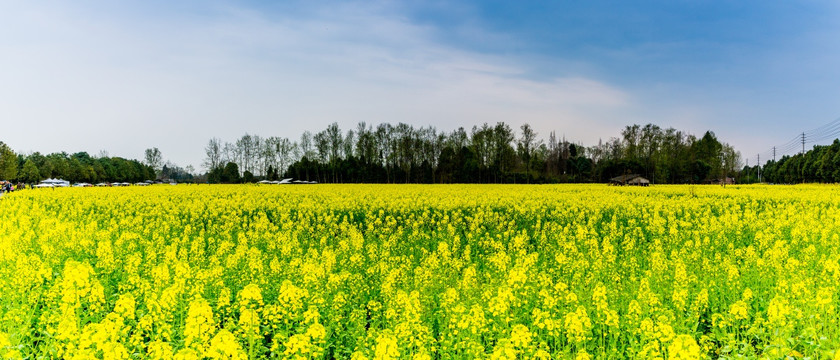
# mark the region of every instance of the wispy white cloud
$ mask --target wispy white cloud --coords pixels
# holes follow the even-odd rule
[[[159,146],[166,157],[183,165],[200,163],[204,143],[212,136],[232,140],[245,132],[296,138],[303,130],[319,130],[335,120],[346,130],[359,122],[408,122],[419,126],[433,125],[443,130],[504,121],[515,127],[528,121],[545,137],[551,129],[588,144],[617,134],[623,125],[652,122],[700,133],[711,128],[728,141],[743,141],[747,148],[754,147],[775,130],[771,125],[747,133],[751,125],[783,115],[782,105],[759,107],[761,95],[776,102],[783,97],[805,98],[802,88],[781,88],[784,80],[753,88],[740,83],[758,79],[768,67],[797,78],[794,62],[810,68],[823,66],[837,58],[836,46],[827,41],[836,29],[811,34],[809,46],[824,49],[820,56],[804,58],[797,47],[775,50],[779,62],[765,61],[752,70],[745,66],[755,60],[745,57],[736,62],[703,66],[707,81],[690,74],[696,64],[670,65],[667,72],[647,63],[644,74],[631,81],[614,73],[633,70],[634,64],[665,58],[697,46],[690,44],[655,44],[601,51],[601,57],[617,60],[614,69],[561,55],[520,52],[482,51],[488,44],[516,42],[512,35],[492,31],[468,19],[469,8],[455,7],[467,20],[446,29],[408,17],[403,2],[302,3],[284,8],[267,9],[230,2],[195,3],[185,7],[173,4],[5,3],[0,14],[0,67],[14,71],[0,71],[0,118],[40,126],[19,126],[14,136],[1,139],[20,151],[105,150],[117,155],[140,158],[145,147]],[[806,98],[832,97],[825,81],[809,80],[816,92]],[[727,73],[742,77],[727,83],[719,79]],[[814,101],[791,100],[804,109]],[[815,71],[799,72],[799,79],[808,79]],[[548,67],[562,70],[540,73]],[[727,69],[729,65],[745,68],[740,70]],[[454,35],[460,41],[444,41]]]
[[[434,40],[442,35],[437,28],[413,23],[388,3],[338,4],[289,12],[265,12],[223,3],[202,16],[180,15],[160,18],[136,15],[125,9],[76,8],[68,4],[36,5],[20,2],[0,17],[4,34],[19,34],[1,39],[0,66],[18,70],[1,76],[4,86],[0,87],[1,117],[44,125],[37,127],[22,126],[14,138],[4,139],[17,149],[46,151],[107,149],[117,155],[140,157],[145,147],[159,146],[166,157],[183,164],[198,164],[205,141],[214,136],[232,139],[246,132],[296,137],[304,130],[319,130],[334,120],[347,129],[360,120],[370,123],[403,121],[418,125],[434,125],[443,130],[505,120],[515,126],[527,121],[543,132],[557,129],[588,140],[584,134],[614,130],[614,118],[634,102],[630,94],[603,81],[577,76],[538,81],[522,76],[528,71],[516,57],[484,54],[441,44]]]

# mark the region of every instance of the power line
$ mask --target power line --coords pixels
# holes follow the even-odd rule
[[[840,129],[838,129],[833,131],[824,133],[824,134],[817,136],[815,136],[811,138],[811,142],[818,142],[826,140],[833,139],[832,140],[840,136]]]
[[[811,135],[822,132],[830,128],[835,128],[839,126],[840,126],[840,118],[838,118],[833,121],[829,123],[819,127],[811,130],[805,131],[806,134]]]
[[[776,146],[779,148],[786,148],[792,146],[798,146],[800,141],[800,135],[797,135],[787,142],[783,144]]]
[[[777,147],[777,156],[783,156],[795,151],[796,150],[798,150],[799,146],[799,144],[793,144],[781,147]]]
[[[824,135],[828,134],[835,133],[840,130],[840,126],[836,128],[827,128],[819,132],[815,133],[801,133],[800,136],[804,134],[807,139],[813,139],[824,136]]]
[[[774,146],[767,150],[759,154],[768,158],[772,156],[774,162],[778,157],[782,157],[797,152],[804,154],[806,149],[805,145],[810,144],[814,145],[820,142],[840,138],[840,116],[832,121],[816,128],[801,132],[783,144]]]

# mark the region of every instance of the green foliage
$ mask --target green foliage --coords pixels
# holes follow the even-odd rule
[[[762,166],[762,180],[766,182],[779,183],[794,183],[811,182],[834,183],[840,182],[840,140],[835,140],[831,145],[815,146],[804,154],[798,154],[791,156],[783,156],[777,161],[769,161]],[[743,172],[757,175],[757,166],[744,168]]]
[[[249,171],[244,171],[243,173],[242,182],[247,183],[253,183],[255,182],[255,178],[253,174]]]
[[[301,139],[299,153],[301,157],[278,175],[322,182],[413,183],[500,183],[607,182],[610,178],[627,173],[638,173],[657,183],[702,183],[724,176],[736,176],[741,163],[740,154],[729,145],[719,141],[712,131],[707,131],[700,139],[672,128],[664,129],[652,124],[627,126],[621,133],[621,137],[590,147],[557,138],[555,132],[550,133],[547,141],[538,138],[537,132],[527,124],[522,125],[518,136],[506,123],[500,122],[493,126],[486,124],[473,127],[469,133],[462,128],[450,133],[440,133],[433,128],[415,128],[406,124],[382,124],[373,129],[362,122],[356,131],[348,131],[343,144],[336,124],[312,136],[309,132]],[[273,179],[273,174],[267,170],[255,173]],[[249,159],[250,164],[271,161]]]
[[[5,180],[13,180],[17,178],[18,164],[18,159],[16,154],[9,148],[7,144],[0,142],[0,179]]]
[[[221,180],[223,171],[223,167],[213,167],[207,174],[207,182],[211,184],[216,184],[221,183]]]
[[[221,173],[220,182],[224,183],[233,184],[240,182],[239,169],[237,164],[233,162],[228,162],[225,166]]]
[[[155,175],[153,168],[135,160],[130,160],[117,157],[106,157],[94,158],[85,152],[81,152],[70,155],[64,152],[45,155],[36,152],[21,158],[23,164],[19,175],[16,179],[29,183],[34,183],[47,178],[59,178],[74,182],[85,182],[92,183],[101,181],[114,182],[136,182],[154,179]]]
[[[21,171],[20,178],[23,182],[28,183],[36,183],[43,179],[35,163],[32,159],[27,159]]]

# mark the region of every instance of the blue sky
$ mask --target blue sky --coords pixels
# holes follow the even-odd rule
[[[570,1],[240,2],[215,1],[169,2],[24,2],[0,1],[0,119],[13,123],[0,137],[17,151],[86,151],[141,159],[144,148],[158,146],[166,159],[181,165],[200,165],[206,140],[214,136],[230,142],[245,133],[296,138],[305,130],[319,131],[335,120],[346,130],[357,123],[404,122],[446,130],[502,120],[516,127],[527,121],[545,138],[552,129],[588,146],[618,134],[623,126],[635,123],[675,127],[699,135],[710,128],[754,163],[756,155],[786,142],[796,134],[840,118],[840,3],[827,1],[778,2],[756,1],[609,1],[574,2]]]

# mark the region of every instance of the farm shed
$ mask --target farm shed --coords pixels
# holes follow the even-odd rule
[[[726,185],[733,185],[736,183],[734,178],[730,177],[726,177],[722,182],[721,179],[714,179],[710,181],[710,184],[714,184],[719,185],[723,184]]]
[[[625,185],[642,186],[646,186],[650,185],[650,181],[647,179],[637,174],[629,174],[627,175],[623,175],[616,177],[610,179],[610,184],[615,185]]]

